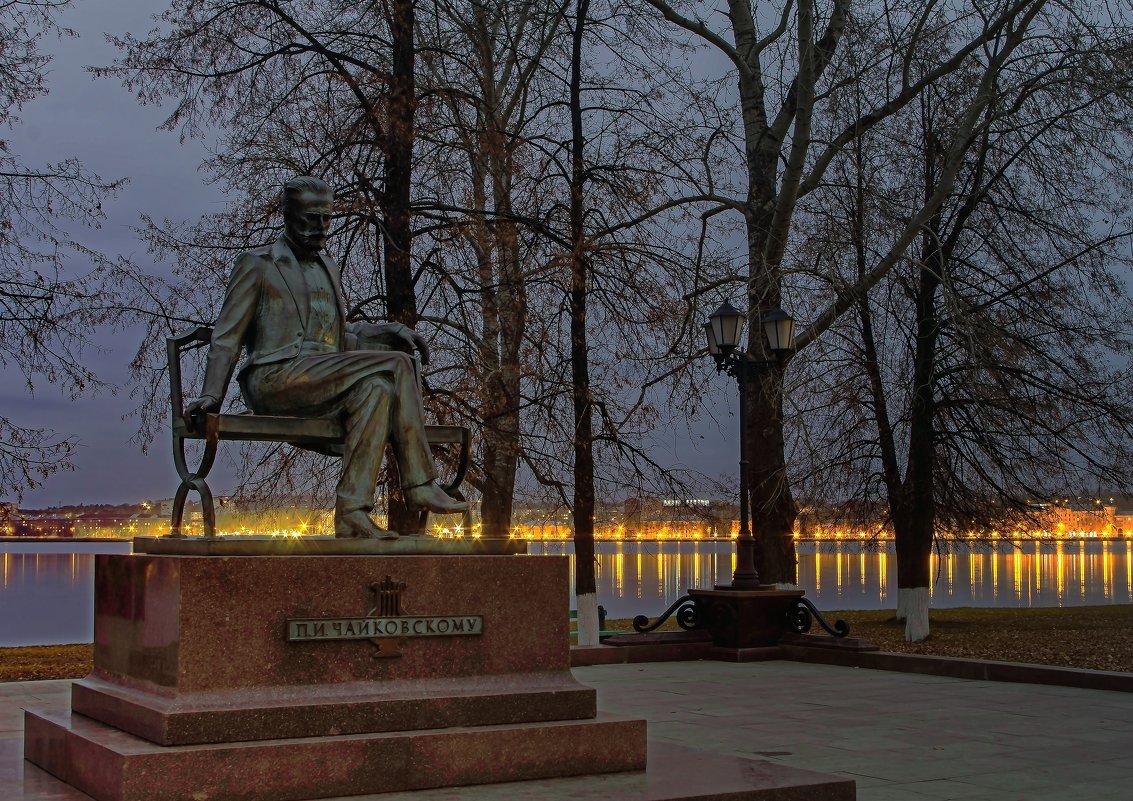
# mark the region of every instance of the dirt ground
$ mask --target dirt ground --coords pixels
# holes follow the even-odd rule
[[[933,609],[930,613],[930,638],[917,644],[904,641],[904,623],[895,620],[893,610],[822,612],[829,623],[840,618],[850,624],[850,636],[868,641],[880,647],[883,651],[1052,665],[1089,669],[1133,672],[1133,604],[1104,606],[1024,609],[998,608]],[[630,630],[630,620],[610,620],[606,626],[611,629]],[[670,619],[661,630],[678,630]],[[817,622],[810,633],[822,634]]]
[[[893,619],[892,611],[855,611],[827,613],[828,620],[843,618],[851,625],[850,636],[874,643],[885,651],[1041,664],[1090,669],[1133,672],[1133,605],[1031,609],[969,608],[932,610],[930,618],[931,634],[928,640],[917,644],[904,642],[904,624]],[[92,668],[93,648],[90,644],[0,648],[0,681],[76,678],[86,675]],[[607,621],[609,628],[629,629],[630,620]]]
[[[0,682],[83,677],[93,668],[93,644],[73,644],[65,645],[0,648]]]
[[[1088,669],[1133,672],[1133,605],[1113,605],[1109,606],[1024,609],[965,608],[933,610],[930,614],[930,637],[922,643],[909,643],[904,641],[904,624],[895,621],[892,611],[837,613],[851,625],[851,636],[869,641],[885,651],[1052,665]]]

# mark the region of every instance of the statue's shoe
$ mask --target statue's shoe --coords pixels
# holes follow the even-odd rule
[[[399,533],[378,527],[364,510],[355,510],[335,517],[335,538],[358,538],[388,540],[394,540],[399,538]]]
[[[434,482],[411,488],[405,491],[405,498],[408,507],[413,510],[426,510],[433,513],[442,514],[462,513],[469,509],[469,503],[452,497]]]

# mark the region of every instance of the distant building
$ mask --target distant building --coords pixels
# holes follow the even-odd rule
[[[1044,526],[1054,537],[1073,536],[1112,536],[1118,533],[1117,507],[1098,499],[1092,502],[1073,500],[1043,505],[1041,515],[1044,519]]]
[[[647,539],[687,539],[726,538],[732,536],[736,511],[734,504],[709,499],[633,497],[625,500],[623,523],[625,537]]]

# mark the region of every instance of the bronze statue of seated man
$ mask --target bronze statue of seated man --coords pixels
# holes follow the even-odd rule
[[[466,511],[468,504],[450,497],[436,482],[434,464],[424,429],[422,401],[411,355],[415,349],[427,365],[429,352],[421,336],[402,324],[347,323],[337,263],[323,252],[333,214],[333,191],[319,178],[300,176],[286,183],[283,194],[284,234],[272,244],[239,255],[211,338],[202,395],[186,408],[186,415],[219,410],[242,347],[249,355],[238,377],[244,399],[254,413],[312,417],[341,416],[346,433],[334,515],[336,537],[395,539],[399,534],[379,528],[369,516],[386,443],[392,443],[407,505],[441,514]]]

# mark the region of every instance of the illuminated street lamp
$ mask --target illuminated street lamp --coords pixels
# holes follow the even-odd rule
[[[708,342],[708,352],[714,358],[718,372],[725,372],[737,379],[739,390],[739,418],[740,440],[739,478],[740,488],[740,528],[736,544],[737,564],[730,589],[738,590],[756,590],[760,588],[759,577],[755,565],[755,543],[749,524],[748,462],[746,448],[746,410],[747,388],[753,376],[766,370],[782,368],[786,355],[793,347],[794,319],[779,307],[761,314],[761,323],[768,346],[775,358],[770,360],[756,359],[741,348],[740,344],[746,315],[726,301],[709,316],[704,326]]]
[[[711,587],[691,587],[654,620],[640,614],[631,621],[635,635],[614,635],[605,640],[606,644],[619,645],[662,642],[682,643],[703,641],[704,632],[709,633],[714,651],[726,658],[746,659],[750,649],[760,649],[777,644],[788,630],[796,634],[808,633],[814,619],[833,637],[846,638],[850,627],[841,619],[829,625],[801,589],[779,589],[761,586],[755,564],[755,544],[749,520],[748,465],[745,440],[748,386],[754,376],[768,370],[781,370],[793,345],[794,319],[780,308],[759,311],[759,323],[772,358],[766,360],[755,358],[740,346],[746,314],[725,302],[704,323],[709,353],[715,361],[718,372],[725,372],[737,379],[740,399],[740,454],[739,469],[740,491],[740,530],[736,542],[736,565],[731,584]],[[682,633],[651,634],[673,616]],[[641,640],[642,635],[663,639]]]

